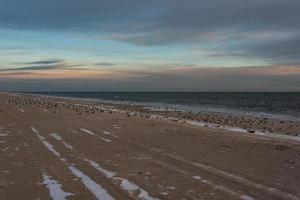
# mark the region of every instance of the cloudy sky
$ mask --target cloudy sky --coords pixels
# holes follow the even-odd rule
[[[224,91],[300,91],[300,0],[147,0],[8,0],[0,0],[0,90],[37,91]]]

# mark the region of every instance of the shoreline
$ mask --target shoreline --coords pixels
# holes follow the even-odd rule
[[[51,93],[19,93],[26,95],[26,94],[33,95],[48,97],[61,98],[66,98],[72,100],[79,100],[111,104],[117,105],[136,106],[144,107],[150,110],[172,111],[178,111],[188,113],[197,114],[201,113],[202,114],[215,114],[219,115],[242,116],[246,116],[256,118],[254,117],[261,118],[267,118],[271,120],[278,120],[289,121],[300,122],[300,116],[292,115],[281,113],[273,113],[265,111],[257,111],[245,110],[237,108],[213,107],[210,105],[198,105],[192,106],[188,104],[172,103],[168,103],[148,101],[143,101],[121,100],[111,100],[102,98],[80,97],[71,96],[55,95],[56,93],[51,94]],[[69,94],[64,92],[61,94]]]
[[[221,129],[239,133],[256,135],[270,138],[286,140],[300,142],[300,122],[280,119],[274,119],[263,117],[258,117],[243,115],[234,115],[219,113],[194,113],[173,109],[168,110],[160,109],[153,109],[153,107],[145,107],[144,105],[130,104],[110,101],[104,102],[100,100],[85,98],[81,98],[65,97],[44,95],[23,93],[6,93],[9,95],[17,95],[28,97],[35,97],[46,100],[48,99],[54,101],[70,101],[68,102],[59,102],[65,104],[76,102],[75,103],[79,106],[93,106],[93,108],[83,108],[81,114],[88,112],[101,112],[120,113],[128,117],[139,117],[151,119],[157,119],[170,120],[174,122],[186,123],[192,125],[215,129]],[[102,107],[103,110],[98,109]]]
[[[240,199],[244,200],[263,199],[287,199],[300,200],[299,188],[300,180],[300,147],[298,141],[294,141],[252,134],[236,134],[233,130],[210,127],[205,125],[190,125],[188,119],[174,118],[174,112],[146,111],[138,107],[119,106],[74,100],[27,96],[4,93],[0,93],[0,199],[12,200],[17,199],[47,199],[56,198],[55,194],[60,195],[68,199],[98,199],[105,198],[113,200],[118,199],[156,200],[161,199]]]

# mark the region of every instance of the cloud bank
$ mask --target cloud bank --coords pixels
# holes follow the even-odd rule
[[[42,0],[15,0],[7,1],[1,0],[0,5],[0,26],[15,29],[70,31],[80,34],[130,43],[135,45],[156,46],[178,43],[195,43],[200,46],[204,43],[225,43],[222,47],[218,47],[225,57],[227,50],[238,51],[240,56],[252,56],[267,60],[272,59],[276,62],[295,63],[299,64],[300,28],[300,0],[254,0],[250,1],[244,0],[209,0],[189,0],[185,1],[177,0],[154,0],[150,1],[130,0],[78,0],[74,1],[66,0],[54,0],[50,1]]]
[[[51,75],[47,74],[47,78],[43,78],[43,71],[38,72],[34,71],[32,73],[18,74],[21,72],[15,72],[11,74],[7,74],[0,80],[0,90],[8,90],[41,91],[47,90],[60,91],[74,91],[78,90],[83,91],[98,91],[300,91],[300,68],[296,66],[279,66],[275,67],[250,67],[228,68],[182,68],[170,69],[158,72],[150,71],[127,70],[117,69],[113,71],[94,71],[90,74],[86,74],[80,72],[81,76],[77,76],[75,71],[57,71]],[[19,77],[15,78],[14,73]],[[73,73],[73,77],[68,75]]]

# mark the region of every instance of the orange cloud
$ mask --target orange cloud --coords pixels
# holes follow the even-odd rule
[[[153,70],[153,69],[149,70],[145,69],[141,70],[131,69],[110,69],[106,68],[100,69],[78,68],[63,69],[45,70],[40,70],[20,72],[16,71],[12,72],[5,72],[0,74],[0,76],[7,78],[16,79],[36,79],[40,80],[42,79],[46,80],[67,79],[83,79],[116,80],[125,80],[135,78],[139,78],[151,76],[153,77],[162,75],[170,77],[174,76],[178,76],[203,77],[210,77],[233,76],[277,76],[300,75],[300,66],[265,66],[263,67],[246,67],[228,68],[188,67],[189,68],[183,67],[171,68]]]

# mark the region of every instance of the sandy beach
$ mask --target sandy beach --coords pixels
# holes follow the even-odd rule
[[[213,199],[274,200],[289,199],[296,200],[300,199],[300,126],[298,122],[263,119],[247,117],[223,116],[212,114],[194,115],[185,113],[148,110],[137,106],[115,105],[67,99],[4,93],[0,93],[0,199],[7,200],[27,199],[34,200],[54,199],[117,200],[127,199],[146,200],[162,199],[175,200]]]

